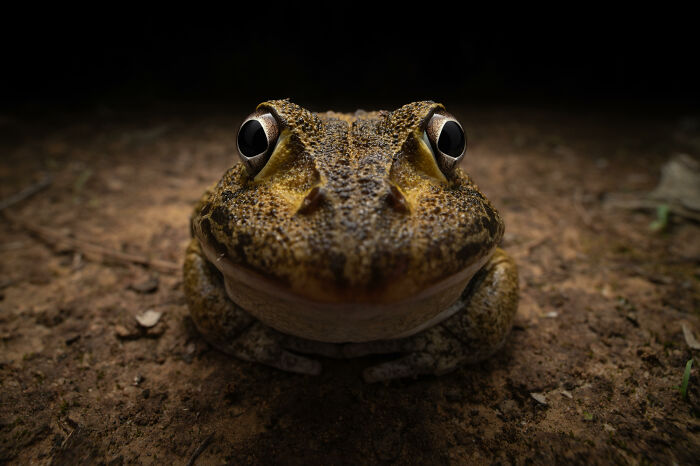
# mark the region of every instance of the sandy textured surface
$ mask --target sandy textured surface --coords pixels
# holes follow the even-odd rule
[[[185,464],[200,447],[197,464],[336,464],[611,463],[691,464],[700,457],[700,389],[698,351],[689,349],[680,326],[683,321],[700,338],[700,225],[673,220],[666,232],[652,233],[648,228],[654,213],[605,208],[607,194],[649,191],[656,185],[662,163],[676,152],[700,153],[698,122],[676,113],[646,119],[637,112],[589,112],[513,109],[455,111],[468,131],[471,146],[462,164],[505,217],[504,245],[520,266],[521,302],[513,332],[504,349],[489,361],[443,376],[366,386],[360,378],[361,369],[384,359],[377,357],[346,361],[325,360],[321,377],[298,376],[229,358],[208,346],[196,332],[186,311],[180,274],[87,255],[68,244],[40,240],[5,218],[0,225],[0,461],[21,464]],[[233,161],[235,130],[245,110],[230,116],[222,112],[151,117],[103,113],[44,118],[41,122],[5,116],[0,121],[0,196],[5,198],[51,173],[52,186],[9,209],[16,218],[83,242],[180,264],[188,238],[188,217],[194,201]],[[154,327],[140,330],[135,317],[151,310],[163,313]],[[678,391],[686,361],[696,358],[685,400]]]

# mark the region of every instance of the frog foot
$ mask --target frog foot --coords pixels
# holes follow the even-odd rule
[[[317,361],[292,353],[282,346],[277,332],[259,322],[255,322],[232,342],[228,346],[225,351],[239,358],[252,362],[257,362],[289,372],[310,375],[317,375],[321,373],[321,363]]]
[[[344,357],[351,358],[375,354],[406,353],[402,357],[367,368],[363,372],[363,379],[369,383],[422,375],[441,375],[452,371],[473,359],[467,352],[464,344],[454,336],[450,334],[444,326],[436,326],[416,336],[402,339],[346,344],[343,349]]]
[[[285,339],[280,337],[278,332],[256,320],[245,311],[230,300],[225,292],[221,276],[206,260],[198,241],[193,239],[188,247],[184,269],[185,278],[184,289],[192,317],[201,334],[215,347],[226,353],[251,362],[257,362],[283,370],[302,374],[317,375],[321,373],[321,363],[293,353],[281,344]]]
[[[518,284],[517,269],[512,259],[502,249],[497,249],[489,261],[474,277],[457,302],[462,309],[436,326],[412,336],[398,339],[346,344],[343,349],[344,357],[356,357],[371,354],[406,353],[403,357],[368,368],[362,373],[366,382],[373,382],[428,374],[441,375],[457,369],[460,365],[476,363],[490,356],[502,346],[511,327],[512,321],[517,309],[518,295]]]

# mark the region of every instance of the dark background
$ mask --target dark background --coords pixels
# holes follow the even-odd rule
[[[450,12],[446,6],[422,4],[406,18],[386,17],[376,18],[371,10],[350,16],[338,7],[324,5],[321,18],[300,14],[296,9],[262,5],[267,11],[210,12],[204,17],[190,17],[187,12],[175,21],[158,14],[138,15],[139,11],[102,12],[87,20],[82,11],[43,16],[41,20],[26,14],[7,18],[2,34],[4,68],[0,78],[0,95],[5,110],[35,112],[51,108],[134,107],[165,105],[217,104],[246,109],[265,99],[288,97],[315,110],[393,107],[414,100],[427,99],[460,104],[574,105],[654,107],[669,106],[688,108],[699,104],[698,41],[691,14],[680,11],[665,15],[650,10],[642,19],[627,11],[613,16],[607,10],[539,12],[531,18],[516,14],[506,21],[497,14],[469,14]]]

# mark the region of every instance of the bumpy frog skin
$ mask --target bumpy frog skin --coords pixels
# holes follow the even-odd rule
[[[414,102],[392,112],[312,113],[285,99],[261,103],[252,117],[268,118],[269,149],[262,159],[235,164],[200,200],[191,219],[193,237],[189,245],[184,266],[184,287],[192,318],[203,336],[216,347],[239,358],[298,373],[319,374],[321,363],[298,353],[314,353],[328,357],[352,357],[378,353],[401,353],[400,358],[366,369],[363,375],[367,382],[424,374],[442,374],[488,357],[504,343],[517,308],[518,292],[517,268],[511,258],[497,246],[505,230],[500,216],[468,176],[455,164],[459,159],[441,156],[431,122],[451,117],[439,103]]]

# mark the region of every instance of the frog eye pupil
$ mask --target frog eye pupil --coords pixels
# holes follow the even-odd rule
[[[274,116],[270,113],[263,110],[259,110],[249,116],[240,127],[237,138],[237,145],[240,159],[250,176],[255,176],[265,166],[272,155],[276,146],[280,132],[280,125]]]
[[[443,126],[438,141],[438,149],[443,153],[451,157],[456,158],[461,156],[465,147],[465,140],[464,133],[460,126],[455,121],[448,121]]]
[[[246,157],[253,157],[266,151],[268,147],[268,143],[266,134],[260,122],[256,120],[249,120],[240,129],[238,137],[238,146],[242,155]]]
[[[425,141],[431,148],[435,159],[443,174],[450,174],[463,158],[466,148],[466,135],[461,125],[457,122],[453,116],[446,112],[435,112],[427,122],[425,128]]]

